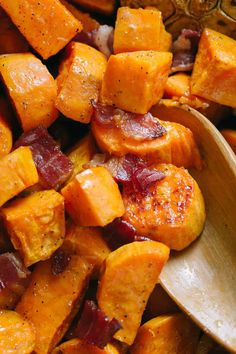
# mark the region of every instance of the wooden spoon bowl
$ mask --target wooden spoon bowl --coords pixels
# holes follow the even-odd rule
[[[207,218],[205,227],[200,238],[184,251],[178,252],[173,252],[161,275],[161,284],[180,307],[184,311],[206,332],[229,351],[236,354],[236,159],[233,152],[219,132],[210,121],[197,111],[187,106],[175,107],[160,106],[155,106],[152,113],[159,118],[180,123],[192,130],[199,144],[205,164],[203,171],[190,170],[191,173],[198,183],[203,193],[206,205]]]

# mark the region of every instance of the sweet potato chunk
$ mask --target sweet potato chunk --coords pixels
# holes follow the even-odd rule
[[[169,72],[172,59],[172,54],[167,52],[145,51],[136,51],[138,52],[122,53],[115,55],[111,55],[108,61],[107,69],[102,83],[101,98],[101,102],[108,105],[115,105],[119,108],[135,113],[145,114],[153,105],[159,101],[163,94],[165,85]]]
[[[90,121],[93,110],[91,100],[97,101],[107,63],[106,58],[102,53],[87,45],[82,43],[72,42],[67,49],[67,57],[65,61],[62,65],[58,79],[59,85],[59,93],[56,100],[56,107],[67,117],[87,124]]]
[[[59,0],[10,0],[12,1],[4,0],[0,0],[0,5],[4,9],[21,32],[35,50],[45,59],[59,52],[78,32],[82,30],[82,26],[80,22],[63,6]]]
[[[205,29],[202,34],[191,78],[191,93],[198,96],[211,100],[220,104],[236,107],[236,41],[231,38],[210,29]]]
[[[155,353],[164,354],[168,353],[175,354],[186,353],[191,354],[195,354],[197,346],[200,330],[190,320],[186,318],[184,314],[173,314],[175,315],[159,316],[149,321],[139,328],[137,336],[131,350],[131,354],[157,354]]]
[[[102,13],[108,15],[113,13],[115,9],[115,0],[72,0],[73,2],[77,4],[85,7],[92,10],[93,11],[101,12]]]
[[[154,117],[151,122],[151,128],[153,135],[148,134],[144,137],[143,133],[149,126],[147,128],[146,120],[144,120],[144,125],[137,126],[137,117],[127,119],[126,124],[122,123],[123,119],[121,112],[117,111],[113,114],[118,118],[117,121],[121,122],[120,127],[115,120],[109,124],[102,124],[94,118],[92,121],[92,131],[97,143],[101,150],[110,154],[117,156],[123,156],[130,153],[141,157],[145,159],[150,163],[171,163],[181,167],[195,167],[201,170],[202,164],[201,157],[192,132],[187,128],[180,124],[166,121],[162,121]],[[163,134],[158,134],[158,125],[163,132]],[[155,126],[153,130],[152,129],[153,123]]]
[[[57,118],[58,112],[54,106],[57,93],[56,83],[46,67],[40,60],[30,53],[23,53],[21,54],[12,54],[0,56],[0,74],[7,89],[24,131],[26,131],[41,125],[47,127]]]
[[[29,46],[27,42],[12,22],[8,15],[0,8],[0,54],[18,53],[22,52],[26,52],[29,50]]]
[[[52,274],[52,260],[39,263],[33,271],[30,284],[20,301],[16,309],[22,316],[30,321],[34,325],[36,333],[36,339],[35,352],[42,354],[50,353],[53,348],[58,344],[70,325],[73,318],[78,310],[87,286],[88,280],[91,273],[91,269],[87,262],[79,256],[71,254],[69,259],[69,263],[64,270],[56,275]]]
[[[97,275],[103,262],[109,254],[111,252],[108,246],[102,236],[101,231],[93,228],[83,227],[78,226],[74,224],[72,224],[67,227],[66,237],[63,246],[65,248],[69,248],[70,252],[75,253],[86,259],[88,263],[94,268],[94,273],[97,277]]]
[[[83,31],[87,31],[90,32],[99,27],[99,22],[98,22],[87,13],[81,11],[66,0],[60,0],[60,1],[73,15],[76,19],[80,21],[83,27]]]
[[[165,174],[165,178],[155,183],[147,194],[142,196],[133,193],[132,188],[124,186],[123,191],[123,199],[126,210],[123,218],[137,229],[138,234],[146,236],[158,241],[162,242],[172,249],[180,250],[186,247],[199,236],[203,228],[205,220],[205,210],[203,197],[199,188],[196,182],[186,170],[169,164],[159,164],[154,167],[155,170],[161,171]]]
[[[37,183],[39,179],[38,175],[37,170],[34,163],[31,151],[28,147],[21,147],[4,157],[0,159],[0,169],[1,173],[0,178],[0,205],[1,207],[4,203],[12,198],[28,187],[29,187]]]
[[[71,176],[67,183],[71,181],[76,175],[84,170],[83,166],[91,160],[96,151],[95,143],[91,135],[89,134],[82,139],[74,146],[67,152],[67,155],[73,164],[73,171]]]
[[[99,348],[91,344],[89,344],[79,339],[72,339],[72,340],[65,342],[53,350],[52,354],[100,354],[106,354],[108,353],[104,350]]]
[[[65,199],[66,209],[75,222],[82,226],[104,226],[112,222],[115,218],[123,215],[124,211],[123,203],[118,186],[107,169],[103,167],[93,167],[95,168],[88,169],[76,175],[76,177],[68,184],[63,188],[61,192]]]
[[[41,191],[24,198],[19,199],[13,202],[7,208],[3,208],[2,212],[5,224],[14,247],[20,252],[26,266],[29,266],[41,260],[48,259],[55,250],[60,247],[63,242],[65,235],[64,199],[60,194],[53,190],[49,190],[45,191]]]
[[[7,107],[7,103],[5,101],[1,96],[0,99],[0,158],[10,153],[12,146],[12,133],[9,120],[9,112]]]
[[[33,326],[27,321],[23,319],[21,315],[16,312],[12,311],[2,310],[0,313],[0,329],[1,327],[0,336],[0,353],[10,353],[31,354],[34,348],[35,342],[35,335]]]
[[[132,9],[128,7],[119,7],[117,14],[117,18],[115,27],[114,38],[114,54],[125,52],[129,52],[145,50],[152,50],[167,51],[171,49],[166,46],[165,32],[171,39],[171,35],[166,32],[162,21],[162,17],[161,12],[155,9]]]
[[[232,149],[235,153],[236,155],[236,130],[230,129],[224,129],[220,131],[222,132],[221,133],[231,147]]]
[[[130,345],[133,343],[135,337],[149,296],[158,280],[159,275],[169,255],[169,248],[162,244],[154,241],[145,241],[143,242],[134,242],[119,248],[111,253],[106,259],[103,272],[100,278],[99,286],[97,296],[99,306],[106,314],[110,318],[115,317],[121,323],[122,327],[114,336],[117,339]]]

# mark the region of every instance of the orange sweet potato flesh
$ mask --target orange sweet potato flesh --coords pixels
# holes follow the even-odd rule
[[[128,7],[119,7],[117,14],[117,18],[115,27],[114,38],[114,53],[128,52],[144,50],[155,50],[166,51],[170,50],[169,46],[162,48],[166,41],[165,34],[165,29],[162,21],[162,17],[161,12],[154,9],[141,9],[143,8],[136,9],[132,9]],[[169,34],[170,38],[172,36]]]
[[[220,131],[222,132],[221,133],[231,147],[232,149],[235,153],[236,155],[236,130],[230,129],[224,129]]]
[[[93,31],[93,30],[98,28],[100,24],[95,19],[90,16],[91,15],[80,10],[76,7],[70,3],[66,0],[60,0],[60,1],[73,15],[76,19],[80,21],[83,27],[83,31],[89,31],[87,32]]]
[[[161,171],[165,174],[165,178],[152,186],[151,193],[151,198],[149,194],[141,198],[137,197],[130,193],[128,189],[123,188],[123,199],[126,210],[123,218],[134,226],[139,234],[149,237],[154,240],[162,242],[172,249],[181,250],[186,247],[198,237],[203,229],[206,215],[203,197],[199,188],[196,182],[186,170],[169,164],[158,164],[154,169]]]
[[[107,63],[106,57],[99,51],[85,44],[76,42],[72,42],[67,49],[67,57],[61,67],[59,77],[57,78],[59,91],[56,101],[56,108],[67,117],[84,123],[89,123],[93,112],[93,109],[91,101],[97,101]]]
[[[7,208],[3,208],[2,211],[4,222],[13,244],[16,250],[18,250],[22,257],[26,266],[29,266],[39,261],[47,259],[62,245],[65,235],[64,198],[54,190],[43,191],[37,192],[25,198],[18,199],[10,204]]]
[[[110,318],[114,317],[120,321],[122,328],[113,337],[131,346],[134,340],[141,321],[142,315],[146,305],[149,296],[158,280],[159,275],[169,256],[169,248],[162,244],[154,241],[145,241],[143,242],[135,242],[121,247],[111,253],[107,258],[104,264],[104,269],[101,275],[97,294],[97,298],[99,306],[106,314]]]
[[[52,274],[52,260],[45,261],[38,264],[32,273],[32,276],[30,284],[17,306],[16,310],[25,318],[29,320],[34,326],[36,334],[35,352],[38,354],[48,354],[60,341],[69,327],[73,318],[78,310],[82,300],[91,273],[91,269],[88,263],[84,259],[77,255],[71,254],[69,263],[64,271],[56,275]]]
[[[102,88],[100,96],[101,102],[108,105],[115,105],[119,108],[130,112],[143,114],[147,113],[154,104],[158,103],[162,96],[163,96],[165,84],[169,73],[172,60],[172,54],[168,52],[161,52],[149,50],[150,51],[139,51],[127,53],[120,53],[115,55],[111,55],[108,61],[107,67],[102,84]]]
[[[229,37],[208,28],[205,28],[201,37],[191,77],[191,93],[198,96],[208,99],[220,104],[236,107],[236,41]]]
[[[36,184],[39,180],[38,174],[35,166],[30,148],[26,147],[20,147],[9,154],[0,159],[0,169],[1,173],[0,178],[0,205],[1,207],[4,203],[12,198],[28,187]]]
[[[9,120],[9,112],[7,108],[7,104],[4,99],[0,96],[0,158],[10,153],[12,146],[12,133]]]
[[[0,5],[7,13],[11,18],[11,19],[33,48],[45,59],[59,52],[78,32],[82,30],[82,26],[80,22],[61,4],[59,0],[10,0],[12,1],[4,0],[0,0]]]
[[[108,15],[113,13],[115,9],[115,0],[72,0],[72,2],[85,7],[93,11],[97,11],[102,13]]]
[[[192,132],[187,128],[177,123],[159,120],[160,124],[166,129],[167,134],[151,140],[145,140],[141,141],[134,139],[131,134],[128,138],[119,127],[114,127],[111,129],[98,124],[94,119],[92,122],[92,131],[97,143],[101,150],[110,154],[117,156],[123,156],[129,153],[142,157],[153,163],[172,163],[179,167],[195,167],[201,170],[202,164],[201,157]]]
[[[107,257],[111,251],[102,236],[102,232],[98,229],[85,227],[81,227],[71,223],[67,228],[66,237],[63,246],[64,248],[68,248],[71,252],[77,254],[86,259],[89,264],[93,267],[93,275],[97,277],[101,266],[103,262]]]
[[[8,15],[0,8],[0,54],[18,53],[23,52],[27,52],[29,49],[29,45],[26,40],[12,22]]]
[[[57,89],[56,82],[42,62],[31,53],[24,53],[20,54],[12,54],[0,56],[0,74],[16,111],[24,132],[40,125],[47,127],[57,118],[58,113],[55,107],[55,101],[57,93]]]
[[[89,162],[97,151],[94,140],[91,134],[89,134],[82,139],[74,146],[70,149],[67,153],[68,158],[72,161],[73,165],[73,171],[68,181],[66,182],[68,183],[73,180],[73,179],[76,175],[84,170],[83,166]]]
[[[65,342],[53,350],[52,354],[100,354],[106,354],[107,352],[91,344],[89,344],[79,339],[72,339],[72,340]]]
[[[2,310],[0,312],[0,325],[1,329],[0,334],[0,353],[10,353],[31,354],[34,348],[35,340],[35,335],[33,326],[20,315],[16,312],[12,311]]]
[[[75,178],[61,190],[61,192],[65,199],[66,210],[75,222],[81,226],[104,226],[108,224],[118,217],[122,216],[124,212],[124,207],[120,192],[117,184],[107,169],[103,167],[94,167],[77,174]]]
[[[195,354],[200,333],[200,330],[183,314],[176,314],[172,315],[160,316],[153,319],[141,326],[130,352],[132,354],[168,354],[166,353],[177,354],[182,353]]]

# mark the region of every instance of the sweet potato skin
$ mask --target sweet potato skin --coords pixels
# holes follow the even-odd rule
[[[106,57],[99,51],[85,44],[76,42],[71,42],[67,48],[67,55],[66,62],[62,63],[59,76],[57,79],[59,91],[56,101],[56,108],[67,117],[84,123],[89,123],[93,110],[91,100],[97,101],[107,63]]]
[[[12,146],[12,133],[9,120],[9,113],[7,108],[7,104],[4,99],[5,98],[0,97],[0,158],[10,153]]]
[[[191,77],[191,93],[198,96],[208,99],[220,104],[236,107],[236,95],[235,91],[236,85],[236,41],[231,38],[213,30],[205,28],[202,34]]]
[[[200,330],[190,320],[186,318],[184,314],[180,313],[180,314],[161,316],[155,318],[147,322],[142,326],[139,329],[137,336],[133,345],[131,348],[131,354],[153,354],[157,353],[164,354],[168,353],[175,354],[183,353],[194,354],[196,351]]]
[[[36,338],[35,351],[38,354],[49,354],[55,346],[59,343],[67,330],[74,316],[78,310],[88,282],[91,272],[91,268],[84,259],[77,255],[71,255],[69,263],[63,272],[56,275],[52,275],[52,259],[38,264],[32,273],[32,276],[30,284],[17,306],[16,310],[25,318],[29,320],[35,327]]]
[[[166,177],[152,186],[151,193],[151,198],[149,194],[141,198],[137,197],[135,198],[129,190],[124,187],[123,192],[123,199],[126,211],[122,218],[134,226],[139,234],[149,237],[154,240],[162,242],[172,249],[181,250],[186,247],[198,237],[203,229],[206,216],[203,197],[199,188],[196,182],[190,175],[187,170],[168,164],[160,164],[155,166],[155,169],[163,172]]]
[[[159,120],[160,124],[166,129],[167,134],[164,135],[155,139],[139,141],[132,137],[131,134],[128,138],[119,128],[115,127],[111,129],[98,124],[94,119],[92,122],[92,131],[97,143],[101,150],[115,156],[123,156],[130,153],[141,157],[145,159],[150,163],[171,163],[179,167],[195,167],[198,169],[202,169],[202,164],[201,157],[192,132],[187,128],[177,123]]]
[[[64,199],[60,194],[53,190],[47,190],[45,191],[37,192],[25,198],[22,198],[15,201],[8,207],[2,209],[2,213],[5,225],[7,229],[14,247],[20,252],[26,266],[29,266],[39,261],[47,259],[62,245],[65,235]]]
[[[161,13],[155,9],[141,9],[143,8],[136,9],[132,9],[128,7],[120,7],[118,10],[115,28],[114,37],[114,52],[115,54],[124,52],[128,52],[146,50],[155,50],[166,51],[163,47],[164,38],[160,38],[165,35],[165,29],[162,21],[162,17]],[[166,50],[170,49],[167,46]]]
[[[121,247],[111,253],[107,258],[104,264],[104,268],[101,274],[97,296],[99,306],[110,318],[114,317],[120,321],[122,328],[113,337],[131,346],[133,342],[140,324],[142,315],[149,296],[158,280],[158,277],[162,268],[167,260],[169,255],[169,249],[164,245],[154,241],[145,241],[143,242],[135,242]]]
[[[58,113],[55,107],[55,101],[57,93],[57,87],[55,81],[47,69],[40,60],[30,53],[23,53],[19,54],[0,55],[0,74],[7,89],[24,131],[26,131],[36,127],[40,124],[47,127],[57,118]]]
[[[75,178],[61,190],[62,195],[64,196],[66,209],[74,221],[81,226],[104,226],[112,222],[115,218],[123,215],[124,211],[124,207],[120,192],[117,184],[113,179],[113,178],[106,168],[102,167],[94,167],[77,174]]]
[[[39,177],[35,166],[30,148],[26,147],[20,147],[9,154],[0,159],[0,168],[1,172],[0,181],[0,205],[1,207],[4,203],[12,198],[28,187],[29,187],[35,184],[39,181]]]
[[[14,0],[10,1],[6,0],[0,0],[0,4],[7,13],[18,28],[34,49],[45,59],[59,52],[78,32],[82,30],[82,24],[61,4],[59,0]]]
[[[108,61],[107,67],[102,84],[102,88],[100,98],[101,102],[108,105],[116,105],[117,107],[130,112],[143,114],[147,113],[152,106],[159,101],[163,94],[166,81],[169,73],[172,60],[172,54],[168,52],[146,51],[136,51],[138,52],[124,53],[120,53],[115,55],[111,55]]]
[[[31,354],[34,348],[35,342],[35,335],[33,326],[20,315],[17,312],[5,310],[0,310],[0,325],[1,329],[0,336],[0,353],[12,353]]]

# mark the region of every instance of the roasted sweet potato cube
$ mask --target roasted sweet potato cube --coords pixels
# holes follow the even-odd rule
[[[0,5],[7,13],[11,18],[11,19],[34,49],[45,59],[59,52],[78,32],[82,30],[82,24],[63,6],[59,0],[10,0],[12,1],[4,0],[0,0]]]
[[[23,52],[27,52],[29,49],[29,45],[26,40],[12,22],[8,15],[0,8],[0,54],[18,53]]]
[[[157,164],[154,169],[163,172],[166,177],[157,182],[152,186],[150,194],[145,195],[141,198],[128,187],[124,185],[123,192],[123,199],[126,211],[122,218],[133,225],[139,234],[143,235],[157,241],[162,242],[172,249],[181,250],[190,245],[202,232],[206,218],[204,200],[200,189],[197,183],[185,168],[179,168],[170,164]]]
[[[159,101],[163,94],[166,81],[168,77],[172,59],[172,54],[167,52],[147,51],[136,51],[138,52],[122,53],[115,55],[111,55],[108,61],[107,69],[102,83],[101,98],[102,103],[109,105],[115,105],[119,108],[135,113],[146,114],[152,106]]]
[[[128,7],[119,7],[117,14],[117,18],[115,27],[114,38],[114,54],[125,52],[129,52],[145,50],[156,50],[165,51],[170,49],[168,43],[166,46],[167,40],[167,36],[171,39],[171,35],[166,32],[162,21],[162,17],[161,12],[154,9],[132,9]]]
[[[213,30],[206,28],[203,32],[201,37],[197,54],[191,78],[191,93],[204,98],[211,100],[220,104],[236,107],[236,41],[231,38]]]
[[[103,262],[111,251],[103,238],[102,233],[100,230],[94,228],[82,227],[76,225],[72,223],[67,227],[67,230],[65,240],[63,244],[63,248],[68,250],[73,253],[77,254],[86,259],[89,264],[93,267],[93,273],[96,277],[98,275],[100,268]]]
[[[91,100],[97,101],[107,63],[106,57],[99,51],[83,43],[72,42],[67,49],[67,57],[64,63],[62,63],[58,80],[59,93],[56,100],[56,106],[60,112],[62,112],[66,117],[85,123],[89,123],[93,110]]]
[[[224,137],[235,153],[236,155],[236,130],[230,129],[225,129],[221,130],[221,133]]]
[[[114,317],[121,323],[122,327],[113,337],[127,344],[131,345],[135,339],[147,301],[158,279],[160,273],[169,256],[169,248],[162,244],[154,241],[145,241],[143,242],[134,242],[121,247],[114,251],[106,258],[103,271],[101,275],[97,294],[97,298],[99,306],[106,314],[110,318]]]
[[[10,125],[9,114],[10,114],[8,110],[7,103],[8,102],[5,102],[4,98],[0,97],[0,158],[10,153],[12,146],[12,133]]]
[[[73,15],[76,19],[80,21],[83,27],[83,31],[88,31],[88,32],[92,31],[100,26],[99,22],[98,22],[87,13],[80,10],[75,6],[70,3],[69,1],[65,0],[60,0],[60,1]]]
[[[117,184],[108,170],[103,167],[93,167],[95,168],[88,169],[76,175],[76,176],[68,185],[63,188],[61,192],[65,199],[66,209],[75,222],[82,226],[104,226],[112,222],[115,218],[123,215],[124,211],[124,207],[120,192]]]
[[[114,0],[71,0],[75,3],[84,7],[93,10],[91,11],[95,11],[108,15],[114,13],[116,1]]]
[[[0,352],[3,353],[13,353],[13,352],[21,354],[31,354],[34,348],[35,340],[35,334],[34,329],[31,323],[24,319],[21,315],[14,311],[2,310],[0,313],[0,329],[1,327],[0,336]]]
[[[33,160],[32,154],[29,147],[20,147],[9,154],[5,156],[0,159],[0,172],[1,170],[0,179],[0,205],[1,207],[4,203],[12,198],[28,187],[29,187],[37,183],[39,179],[36,167]]]
[[[137,336],[131,350],[131,354],[154,354],[158,353],[163,354],[167,353],[176,354],[182,353],[195,354],[199,337],[200,331],[198,327],[182,313],[178,314],[162,316],[157,317],[147,322],[139,328]]]
[[[3,208],[2,212],[5,225],[7,229],[14,247],[20,252],[26,266],[29,266],[39,261],[49,258],[54,251],[62,245],[65,234],[64,199],[60,194],[53,190],[48,190],[35,193],[25,198],[18,199],[6,208]]]
[[[73,171],[71,176],[67,183],[71,181],[76,175],[84,170],[83,165],[87,164],[92,158],[96,151],[95,143],[93,137],[89,134],[82,139],[74,146],[70,149],[67,153],[68,158],[72,161],[73,165]]]
[[[52,349],[58,344],[66,332],[80,306],[84,294],[87,287],[89,278],[91,273],[91,268],[83,258],[77,255],[72,254],[69,258],[69,262],[66,266],[63,264],[58,274],[54,275],[52,271],[53,269],[53,259],[39,263],[33,271],[30,284],[17,306],[16,310],[25,318],[31,322],[34,326],[36,334],[36,344],[34,349],[36,353],[44,354],[51,353]]]
[[[20,54],[12,54],[0,56],[0,74],[6,87],[24,131],[26,131],[41,125],[47,127],[57,118],[58,113],[55,107],[55,101],[57,93],[57,89],[56,82],[42,62],[31,53],[24,53]]]

